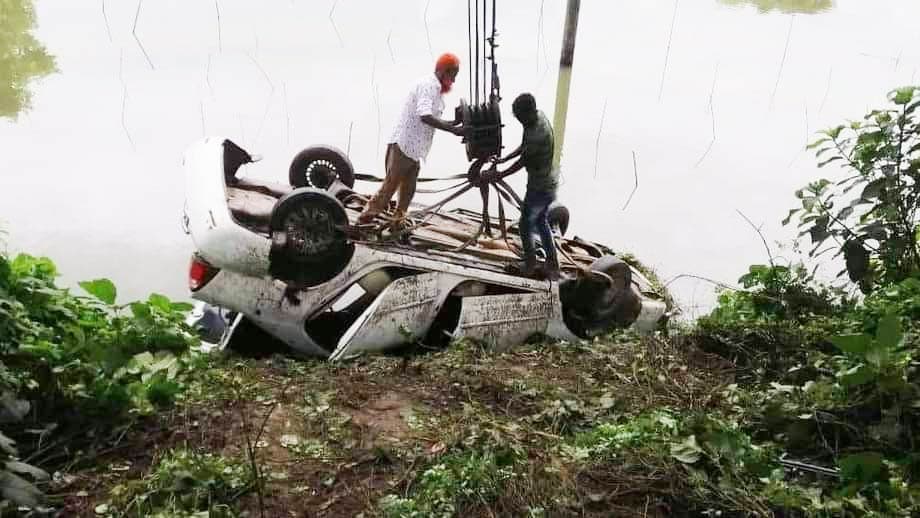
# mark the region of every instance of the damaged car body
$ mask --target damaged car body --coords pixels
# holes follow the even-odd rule
[[[354,223],[368,199],[352,189],[356,175],[346,155],[326,145],[305,149],[292,160],[287,184],[273,184],[237,176],[241,166],[254,161],[251,155],[228,139],[211,137],[192,144],[184,158],[186,185],[185,227],[195,246],[189,273],[191,297],[237,313],[225,336],[244,318],[298,353],[337,360],[397,348],[417,341],[441,345],[460,338],[477,339],[500,349],[514,346],[537,334],[568,341],[592,337],[615,328],[632,326],[642,332],[657,329],[668,316],[666,298],[643,275],[602,244],[564,236],[569,218],[565,207],[555,206],[551,216],[565,277],[559,282],[525,277],[507,268],[518,259],[519,239],[516,225],[507,225],[502,205],[499,218],[489,217],[487,207],[481,212],[439,206],[416,210],[407,227],[394,232],[388,225],[359,226]]]

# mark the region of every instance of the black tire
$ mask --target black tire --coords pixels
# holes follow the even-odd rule
[[[337,179],[350,188],[354,186],[355,178],[353,165],[345,154],[340,150],[331,146],[314,146],[305,149],[298,153],[293,159],[289,169],[289,182],[294,188],[307,187],[312,187],[320,189],[326,189]]]
[[[560,286],[560,296],[566,325],[579,337],[589,338],[618,327],[626,327],[635,321],[641,310],[641,300],[632,285],[632,271],[628,264],[611,255],[604,255],[589,266],[591,271],[603,274],[603,276],[588,276],[563,282]]]
[[[276,277],[297,286],[311,287],[326,282],[343,271],[354,255],[354,244],[348,241],[346,231],[349,222],[345,209],[337,199],[325,191],[311,188],[299,188],[279,199],[273,210],[270,223],[273,243],[270,253],[270,272]]]
[[[638,310],[641,310],[641,302],[632,287],[632,271],[630,266],[623,261],[613,256],[607,255],[596,260],[591,266],[591,270],[603,273],[608,276],[614,281],[613,286],[606,291],[601,299],[596,313],[599,320],[608,321],[622,325],[627,325],[632,323],[638,315]]]
[[[554,202],[549,206],[547,218],[551,228],[558,228],[560,235],[564,236],[566,233],[569,225],[570,213],[566,206],[558,202]]]

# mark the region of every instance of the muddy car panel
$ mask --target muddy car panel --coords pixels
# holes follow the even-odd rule
[[[553,296],[551,292],[513,294],[464,298],[459,322],[455,334],[456,338],[471,338],[488,343],[500,350],[522,343],[532,336],[546,333],[553,314]]]
[[[446,273],[434,272],[413,275],[395,280],[387,285],[377,298],[345,334],[330,359],[334,360],[350,358],[366,352],[378,352],[423,338],[430,328],[448,296],[457,285],[464,281],[463,277]]]

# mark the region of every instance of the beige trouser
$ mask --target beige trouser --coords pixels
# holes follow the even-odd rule
[[[397,217],[404,217],[416,190],[416,184],[420,166],[419,162],[411,159],[404,154],[395,143],[390,143],[387,148],[385,159],[385,165],[386,175],[382,185],[378,191],[370,200],[360,218],[361,222],[368,222],[375,216],[386,209],[392,197],[398,190]]]

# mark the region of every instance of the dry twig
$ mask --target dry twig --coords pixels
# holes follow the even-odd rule
[[[630,203],[639,186],[639,180],[637,166],[637,159],[635,151],[632,151],[632,154],[634,169],[635,184],[633,189],[628,198],[622,209],[624,211],[626,210]]]
[[[142,6],[143,0],[139,0],[133,25],[132,30],[132,34],[138,46],[142,52],[151,69],[154,70],[155,68],[147,52],[137,34],[137,27]]]

